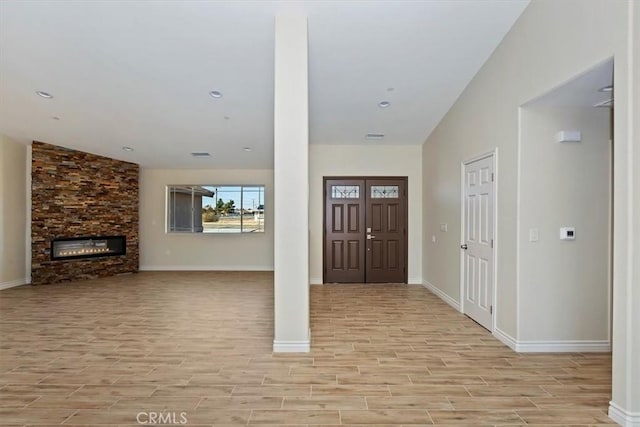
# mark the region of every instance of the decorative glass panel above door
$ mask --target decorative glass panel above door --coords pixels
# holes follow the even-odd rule
[[[398,186],[394,185],[388,186],[377,186],[373,185],[371,188],[371,199],[390,198],[399,198],[398,190]]]
[[[359,199],[359,193],[360,185],[332,185],[331,188],[331,197],[335,199]]]

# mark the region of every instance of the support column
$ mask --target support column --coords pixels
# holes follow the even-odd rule
[[[308,45],[307,18],[300,16],[277,16],[275,20],[275,88],[274,123],[274,319],[274,352],[308,352],[310,348],[309,316],[308,193],[308,145],[309,141],[308,106]]]
[[[616,185],[621,190],[614,194],[614,211],[615,225],[614,234],[613,337],[612,399],[609,408],[609,417],[624,427],[640,427],[640,354],[640,166],[640,3],[630,0],[628,19],[629,28],[628,47],[627,86],[622,85],[621,102],[626,104],[628,109],[627,117],[619,120],[616,115],[616,130],[627,138],[616,138],[614,142],[617,151],[614,164]],[[618,121],[626,124],[628,130],[626,136]],[[616,81],[616,104],[618,101],[618,85]]]

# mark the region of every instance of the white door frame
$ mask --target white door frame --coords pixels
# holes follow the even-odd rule
[[[460,171],[461,182],[460,186],[461,190],[460,194],[461,206],[460,214],[461,224],[460,245],[464,244],[465,228],[465,166],[476,161],[491,157],[493,158],[493,170],[494,174],[493,187],[494,192],[493,203],[493,231],[494,235],[493,258],[493,273],[492,318],[492,327],[490,332],[493,333],[496,329],[496,322],[498,310],[497,290],[498,286],[497,276],[498,266],[498,247],[499,243],[498,234],[498,176],[498,146],[491,150],[482,154],[470,158],[461,162],[461,173]],[[465,289],[464,282],[464,253],[460,250],[460,312],[464,314]]]

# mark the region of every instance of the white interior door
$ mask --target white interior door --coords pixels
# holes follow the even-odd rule
[[[493,155],[464,164],[463,241],[461,245],[462,253],[463,309],[464,313],[486,328],[492,331],[493,299],[494,265],[494,157]]]

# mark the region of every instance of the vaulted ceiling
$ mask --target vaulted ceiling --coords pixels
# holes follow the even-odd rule
[[[310,142],[318,144],[422,144],[527,6],[527,0],[333,1],[52,1],[0,1],[0,132],[24,143],[37,140],[139,163],[144,167],[190,168],[273,168],[273,122],[274,16],[280,13],[300,13],[309,17]],[[384,139],[370,142],[363,137],[368,133],[384,133]],[[194,158],[190,152],[210,152],[212,157]],[[41,90],[54,96],[50,100],[35,94]],[[221,91],[221,98],[210,97],[211,91]],[[383,100],[391,103],[386,109],[378,106]]]

